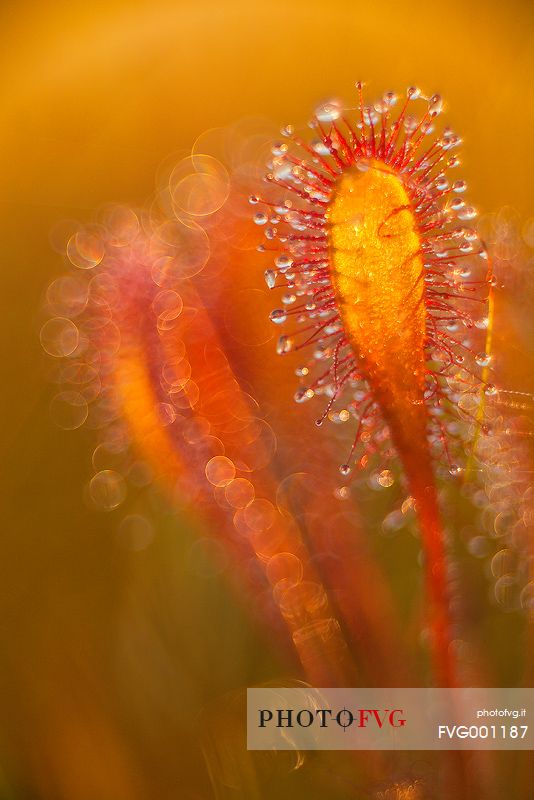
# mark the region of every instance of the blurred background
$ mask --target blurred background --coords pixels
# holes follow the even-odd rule
[[[523,225],[534,213],[531,188],[534,169],[532,96],[534,9],[529,2],[372,3],[317,0],[263,3],[229,2],[24,2],[0,8],[1,179],[0,184],[3,296],[0,318],[6,370],[2,384],[2,488],[4,513],[0,546],[0,797],[8,799],[133,800],[156,797],[190,800],[217,796],[197,733],[201,708],[236,688],[295,673],[291,660],[274,648],[227,586],[224,571],[205,566],[193,550],[200,522],[173,509],[155,492],[141,501],[150,505],[150,527],[139,537],[125,535],[120,520],[138,510],[135,492],[120,510],[98,514],[84,502],[83,488],[91,472],[92,432],[58,430],[49,419],[50,387],[38,336],[43,292],[62,266],[56,243],[66,219],[87,223],[104,203],[111,201],[140,206],[151,197],[160,167],[172,154],[189,150],[201,132],[248,116],[266,118],[278,125],[306,120],[319,101],[335,95],[350,100],[356,78],[366,80],[370,97],[414,84],[445,97],[448,123],[464,137],[462,156],[471,201],[485,214],[509,206]],[[326,796],[306,769],[288,773],[279,785],[265,768],[256,793],[219,795],[272,798]],[[514,636],[502,656],[502,680],[516,680]],[[514,628],[516,622],[505,616],[494,622],[495,631]],[[340,791],[332,797],[368,796]]]

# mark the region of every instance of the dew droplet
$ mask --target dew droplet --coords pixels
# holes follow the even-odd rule
[[[277,142],[272,145],[271,149],[271,153],[275,156],[283,156],[287,152],[288,148],[287,143]]]
[[[268,219],[268,217],[265,213],[261,212],[259,212],[254,215],[253,219],[255,224],[259,225],[263,225],[267,223]]]
[[[282,301],[284,305],[290,305],[297,301],[296,300],[297,298],[295,294],[291,293],[292,294],[286,294],[282,296]]]
[[[469,220],[473,219],[477,216],[477,212],[475,208],[471,206],[467,206],[458,213],[458,218],[462,220]]]
[[[315,115],[318,120],[322,122],[332,122],[336,120],[341,116],[342,110],[341,104],[336,99],[325,103],[318,107],[315,112]]]
[[[476,363],[480,366],[485,367],[489,365],[491,361],[491,355],[486,353],[480,353],[476,355],[475,359]]]
[[[465,192],[467,188],[467,184],[465,180],[457,180],[459,181],[455,181],[452,185],[452,190],[456,193],[461,193]]]
[[[271,289],[275,287],[276,281],[276,274],[274,270],[266,270],[264,274],[265,280],[267,287]]]
[[[276,324],[282,324],[287,318],[286,312],[282,309],[274,309],[269,316],[270,320]]]
[[[438,94],[434,94],[429,101],[429,109],[430,113],[437,115],[441,113],[443,106],[443,102],[441,96]]]
[[[296,392],[294,396],[295,402],[300,403],[306,402],[314,396],[314,391],[310,388],[305,389],[301,389]]]
[[[316,139],[312,141],[311,146],[315,153],[322,156],[326,156],[329,155],[329,149],[322,140]]]
[[[282,271],[287,269],[293,264],[293,260],[288,254],[282,254],[277,257],[275,261],[275,265]]]
[[[279,337],[276,348],[279,355],[287,354],[291,351],[293,346],[293,342],[291,338],[285,335]]]

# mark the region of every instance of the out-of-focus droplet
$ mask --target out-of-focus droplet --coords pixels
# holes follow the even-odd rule
[[[139,219],[133,210],[125,206],[116,205],[107,208],[103,214],[106,227],[109,231],[109,244],[115,247],[125,247],[133,242],[136,238],[140,229]]]
[[[504,610],[511,611],[517,608],[519,602],[518,595],[518,586],[516,578],[510,575],[505,575],[498,579],[495,585],[494,592],[496,601]]]
[[[382,523],[382,533],[387,536],[392,536],[399,532],[403,528],[406,523],[406,519],[405,516],[400,509],[396,509],[385,516],[385,517]]]
[[[203,441],[209,435],[211,428],[210,422],[205,417],[194,417],[183,424],[182,435],[185,441],[190,444],[197,444]]]
[[[89,494],[95,506],[102,510],[108,511],[117,508],[124,500],[126,496],[126,485],[123,477],[118,473],[112,470],[103,470],[94,475],[89,484]]]
[[[81,313],[86,308],[88,292],[87,283],[82,276],[68,275],[64,275],[53,281],[48,288],[46,296],[48,307],[52,313],[60,317],[74,317]]]
[[[227,200],[230,192],[230,177],[228,171],[221,161],[211,155],[195,152],[190,156],[184,158],[175,165],[169,177],[169,191],[175,213],[179,218],[185,215],[202,218],[213,214],[221,208]]]
[[[86,421],[88,414],[88,405],[86,399],[79,392],[73,391],[65,391],[56,395],[52,400],[50,406],[50,415],[54,423],[59,427],[65,430],[73,430],[79,428]]]
[[[268,500],[261,498],[256,498],[244,509],[243,514],[245,522],[250,529],[257,532],[270,529],[274,522],[276,513],[273,504]]]
[[[300,626],[312,621],[325,612],[328,604],[327,598],[324,588],[318,583],[311,581],[302,581],[287,589],[280,598],[279,603],[283,616],[294,624]]]
[[[71,236],[67,245],[67,255],[72,264],[81,269],[92,269],[100,264],[105,254],[105,246],[101,236],[97,233],[81,230]]]
[[[173,189],[173,201],[178,210],[195,217],[203,217],[211,215],[220,209],[227,200],[230,189],[230,183],[228,177],[226,180],[216,175],[199,172],[185,176]]]
[[[302,580],[303,574],[303,563],[294,553],[284,552],[274,555],[268,562],[266,568],[266,572],[268,579],[272,585],[276,585],[280,581],[285,580],[290,581],[293,585]]]
[[[62,317],[56,317],[47,321],[41,328],[40,337],[41,344],[44,350],[50,355],[56,357],[64,357],[69,355],[75,351],[79,342],[79,332],[77,327],[70,319]]]
[[[249,481],[243,478],[236,478],[226,485],[225,490],[225,497],[230,506],[237,509],[240,508],[244,508],[251,503],[254,499],[255,492],[253,484]]]
[[[489,543],[488,539],[484,536],[475,536],[470,539],[468,543],[468,549],[471,554],[477,558],[484,558],[488,554],[489,548]]]
[[[165,426],[171,425],[175,420],[177,415],[174,407],[172,404],[163,402],[156,405],[156,409],[158,417],[162,425]]]
[[[164,331],[169,330],[174,327],[183,309],[183,301],[180,295],[172,289],[166,289],[157,294],[152,303],[152,309],[157,318],[157,326],[159,331]]]
[[[496,516],[493,523],[494,533],[495,537],[501,537],[505,536],[510,533],[511,523],[511,514],[504,512],[499,512]]]
[[[179,391],[183,389],[190,379],[191,373],[191,366],[188,360],[184,358],[176,358],[171,361],[166,362],[163,366],[161,371],[163,379],[167,384],[167,390],[172,397],[172,389]]]
[[[98,472],[105,470],[111,470],[115,471],[122,470],[126,464],[127,455],[124,450],[116,448],[112,445],[102,442],[94,449],[92,457],[92,462],[94,469]]]
[[[216,456],[211,458],[206,465],[205,472],[207,479],[213,486],[220,487],[224,487],[234,479],[235,475],[235,466],[231,460],[224,456]]]
[[[508,549],[501,549],[493,558],[491,564],[491,569],[493,574],[497,579],[504,575],[513,573],[516,565],[516,560],[512,551]]]
[[[379,485],[385,488],[388,488],[393,485],[394,481],[394,477],[391,471],[392,470],[384,469],[377,476],[377,481]]]

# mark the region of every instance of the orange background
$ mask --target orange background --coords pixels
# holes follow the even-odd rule
[[[23,2],[5,4],[1,12],[0,87],[2,126],[0,130],[2,279],[1,338],[5,348],[2,388],[2,493],[7,501],[0,540],[0,700],[1,710],[0,795],[12,798],[34,797],[91,800],[212,796],[200,752],[190,743],[187,725],[208,697],[271,675],[273,654],[256,634],[245,613],[227,596],[223,579],[206,585],[185,566],[193,537],[190,521],[172,519],[158,508],[158,534],[150,548],[138,553],[125,552],[117,541],[115,516],[96,515],[83,505],[82,487],[89,474],[91,434],[56,431],[47,417],[50,392],[38,336],[42,292],[60,268],[60,257],[51,244],[55,227],[65,219],[88,221],[105,201],[141,204],[151,195],[158,167],[169,154],[189,148],[201,132],[245,116],[263,116],[281,123],[306,120],[318,100],[334,95],[350,100],[357,77],[367,81],[370,95],[415,84],[447,101],[447,120],[464,138],[462,177],[468,179],[470,200],[484,213],[512,205],[525,221],[533,212],[531,185],[534,174],[532,79],[534,64],[532,5],[518,2],[374,3],[311,0],[307,2],[178,2]]]

